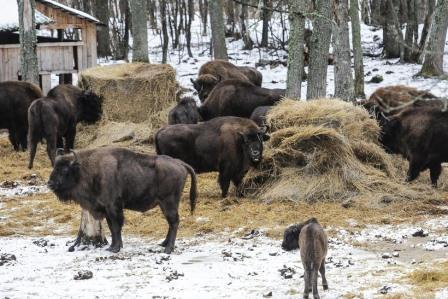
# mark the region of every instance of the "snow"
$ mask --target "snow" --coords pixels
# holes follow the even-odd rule
[[[37,0],[37,1],[45,4],[49,4],[49,6],[55,6],[72,14],[74,14],[83,18],[87,19],[96,23],[101,23],[99,20],[91,15],[84,12],[65,5],[53,0]]]
[[[18,11],[17,0],[1,0],[2,7],[0,10],[0,31],[14,31],[19,29]],[[47,17],[37,10],[35,10],[35,19],[36,25],[48,24],[55,22],[51,18]]]

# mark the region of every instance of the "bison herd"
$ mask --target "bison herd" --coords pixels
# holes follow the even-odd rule
[[[124,221],[123,209],[127,209],[144,212],[157,206],[161,209],[169,225],[168,233],[162,244],[167,254],[173,251],[179,223],[178,207],[187,176],[191,176],[190,205],[192,213],[196,203],[196,173],[219,172],[218,181],[223,197],[227,197],[230,183],[234,184],[237,196],[243,195],[242,181],[249,169],[258,165],[263,157],[263,142],[269,139],[267,132],[266,119],[269,109],[285,96],[285,89],[269,89],[262,87],[262,75],[254,68],[237,66],[225,61],[215,60],[201,66],[197,79],[191,80],[200,100],[199,108],[194,98],[188,97],[182,98],[168,114],[169,124],[156,132],[154,140],[157,155],[140,154],[126,149],[109,147],[73,152],[77,123],[82,122],[90,124],[99,121],[102,115],[102,98],[91,91],[86,91],[71,85],[60,85],[54,88],[44,97],[38,86],[23,82],[0,82],[0,129],[7,129],[12,146],[16,151],[29,149],[29,168],[32,168],[38,143],[45,141],[48,155],[53,167],[48,183],[49,187],[61,201],[74,201],[90,212],[96,219],[106,219],[112,235],[111,252],[118,252],[122,246],[121,232]],[[388,152],[403,155],[409,162],[407,181],[415,180],[421,171],[429,169],[432,183],[435,187],[442,169],[441,163],[448,162],[448,121],[447,102],[427,92],[404,86],[392,86],[379,89],[368,99],[359,103],[368,110],[379,123],[381,130],[380,142]],[[312,291],[317,299],[317,271],[321,273],[324,289],[329,288],[325,276],[325,258],[327,250],[327,237],[317,220],[313,218],[305,222],[286,229],[282,246],[286,251],[299,247],[305,272],[305,298]]]

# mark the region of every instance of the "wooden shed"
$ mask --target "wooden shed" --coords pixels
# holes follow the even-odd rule
[[[51,76],[59,75],[59,83],[71,83],[73,74],[77,74],[84,69],[97,65],[97,26],[102,25],[99,20],[88,14],[51,0],[36,0],[36,24],[38,36],[37,52],[41,87],[45,95],[51,87]],[[17,0],[2,0],[6,5],[4,10],[0,10],[0,81],[21,80],[20,67],[20,47],[18,29],[18,17]]]

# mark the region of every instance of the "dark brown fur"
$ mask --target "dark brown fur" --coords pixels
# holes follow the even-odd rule
[[[262,74],[254,68],[245,66],[241,67],[235,65],[225,60],[213,60],[202,65],[200,69],[196,80],[191,80],[195,89],[197,90],[199,98],[203,103],[215,86],[217,84],[221,81],[232,79],[247,81],[257,86],[261,86],[262,82]]]
[[[262,127],[266,127],[267,125],[266,119],[267,115],[267,114],[272,107],[273,106],[259,106],[253,111],[250,117],[250,119],[254,121],[258,126]]]
[[[406,181],[411,181],[417,178],[420,172],[429,169],[432,184],[436,187],[439,176],[442,170],[441,163],[448,162],[448,112],[444,112],[439,108],[429,107],[425,107],[409,108],[390,118],[383,128],[383,133],[381,137],[381,142],[388,152],[400,154],[409,161],[409,168]]]
[[[174,247],[179,222],[178,207],[188,173],[191,177],[190,200],[191,213],[194,209],[196,200],[196,177],[193,169],[182,161],[165,156],[147,155],[133,152],[127,149],[106,147],[92,150],[82,150],[73,155],[57,156],[54,168],[49,178],[48,186],[62,202],[74,201],[87,210],[97,219],[106,218],[112,237],[112,243],[108,250],[117,253],[122,247],[121,231],[124,221],[123,209],[145,212],[159,205],[169,225],[169,229],[166,238],[161,245],[165,247],[165,253],[171,253]]]
[[[237,188],[237,195],[241,195],[240,185],[244,176],[251,166],[257,165],[262,159],[263,146],[262,141],[268,137],[264,133],[252,120],[235,117],[220,117],[203,123],[190,125],[173,125],[167,126],[159,130],[155,136],[155,140],[156,150],[158,154],[165,154],[182,160],[192,166],[197,173],[219,171],[219,176],[218,180],[221,187],[223,197],[227,196],[231,180]]]
[[[70,149],[74,149],[74,144],[76,133],[76,126],[78,122],[94,123],[100,119],[102,114],[102,99],[90,91],[85,91],[72,85],[67,85],[63,84],[54,88],[48,93],[47,97],[41,98],[33,102],[28,111],[29,133],[28,139],[30,144],[30,155],[29,168],[32,169],[38,142],[45,138],[47,145],[47,152],[52,164],[54,163],[56,148],[65,148],[66,152]],[[64,145],[63,137],[66,140]]]
[[[254,110],[260,106],[271,106],[275,104],[283,98],[285,94],[285,89],[269,89],[255,86],[246,81],[236,80],[227,80],[219,83],[213,90],[207,99],[199,109],[199,113],[204,120],[208,120],[220,116],[235,116],[249,118]]]
[[[9,139],[11,143],[16,151],[21,150],[25,151],[27,147],[28,117],[27,119],[28,108],[34,100],[43,96],[39,87],[31,83],[18,81],[0,82],[0,129],[8,129],[9,133]]]
[[[168,117],[168,124],[172,125],[173,124],[195,124],[200,121],[200,117],[196,103],[194,99],[190,97],[186,97],[181,99],[175,107],[169,112]]]
[[[304,298],[308,298],[311,290],[314,298],[320,298],[319,296],[317,287],[318,271],[321,273],[324,291],[328,289],[328,284],[325,273],[325,260],[328,249],[328,243],[326,234],[316,218],[311,218],[304,222],[291,226],[285,231],[282,246],[285,250],[290,250],[300,248],[301,260],[305,271],[304,278],[305,282],[304,293]]]

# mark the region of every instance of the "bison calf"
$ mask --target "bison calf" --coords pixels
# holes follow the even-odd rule
[[[44,138],[47,143],[47,153],[52,164],[54,163],[56,148],[65,148],[66,152],[70,149],[74,149],[74,144],[76,133],[76,126],[78,122],[94,123],[100,119],[102,114],[102,99],[91,91],[85,91],[72,85],[60,85],[49,91],[47,97],[41,98],[33,102],[29,108],[28,115],[29,130],[28,137],[30,145],[30,159],[28,167],[32,168],[37,148],[37,144]],[[63,139],[65,139],[65,146]]]
[[[318,270],[321,274],[324,291],[328,289],[328,285],[325,274],[325,260],[328,248],[328,243],[326,234],[316,218],[312,218],[302,223],[292,226],[285,230],[282,246],[286,250],[291,250],[299,248],[302,262],[304,269],[304,279],[305,283],[304,292],[304,298],[308,298],[311,290],[314,298],[320,298],[318,292],[317,284],[318,274]]]
[[[196,103],[194,99],[190,97],[186,97],[181,99],[175,107],[169,112],[168,117],[168,124],[172,125],[173,124],[195,124],[200,121],[200,117]]]
[[[42,97],[42,92],[38,86],[27,82],[15,81],[0,82],[0,129],[8,129],[10,141],[15,151],[17,151],[21,149],[25,151],[27,148],[28,119],[27,116],[28,108],[35,99]]]
[[[179,221],[178,208],[187,175],[191,175],[190,202],[191,213],[194,211],[196,199],[196,178],[193,168],[181,161],[165,156],[148,155],[136,153],[126,149],[118,148],[101,148],[93,150],[84,150],[72,155],[57,155],[55,165],[48,182],[49,187],[62,202],[75,201],[91,213],[93,217],[100,220],[106,218],[112,237],[112,242],[108,250],[112,252],[118,252],[123,247],[122,243],[121,232],[124,221],[123,209],[144,212],[159,205],[169,225],[168,233],[161,245],[165,247],[165,253],[171,253],[174,247]]]
[[[238,196],[243,195],[240,186],[244,176],[251,166],[257,165],[262,160],[263,146],[263,140],[267,140],[268,136],[252,120],[235,117],[220,117],[199,124],[187,125],[170,125],[163,128],[158,131],[155,136],[155,144],[157,153],[171,156],[182,160],[192,166],[197,173],[218,171],[219,175],[218,179],[222,192],[222,198],[227,196],[231,180],[236,187]]]

